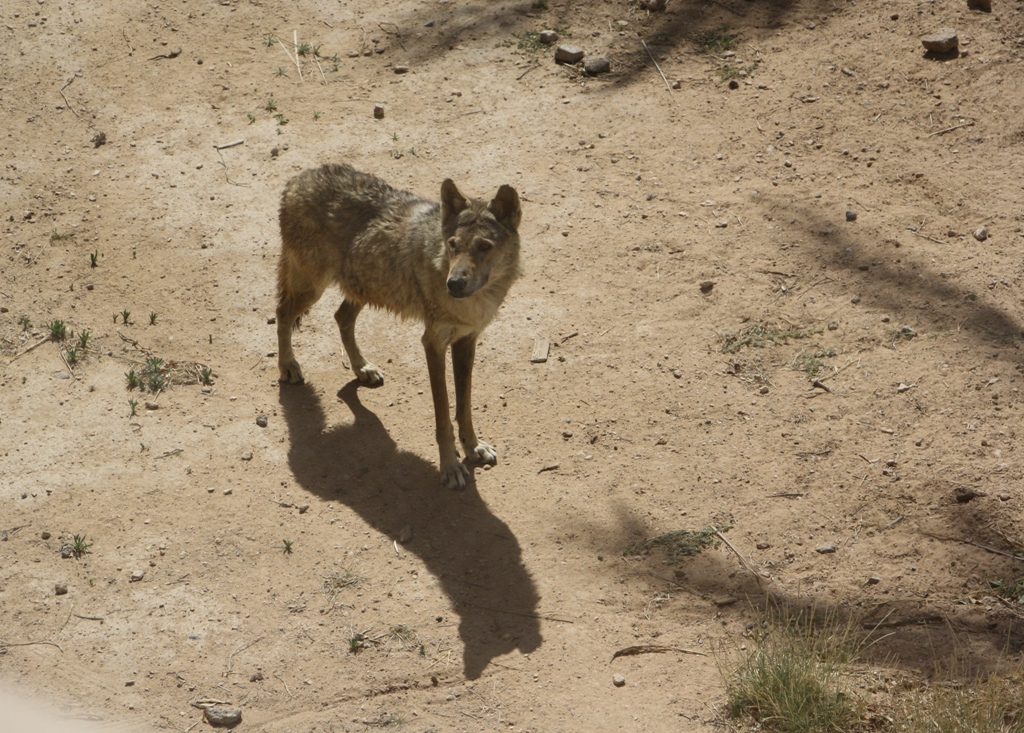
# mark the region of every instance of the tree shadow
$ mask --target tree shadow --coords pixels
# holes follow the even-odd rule
[[[417,455],[399,450],[376,415],[360,403],[355,379],[339,391],[338,396],[351,409],[354,420],[349,424],[327,427],[324,407],[311,385],[281,385],[279,399],[289,430],[290,445],[288,456],[290,469],[302,488],[325,499],[346,504],[371,527],[393,540],[406,540],[404,548],[418,556],[446,593],[460,619],[458,631],[464,646],[464,675],[471,680],[479,677],[492,659],[518,648],[524,654],[537,649],[542,641],[536,610],[539,598],[535,585],[523,563],[519,543],[506,524],[490,511],[471,480],[464,491],[456,492],[439,487],[437,468]]]

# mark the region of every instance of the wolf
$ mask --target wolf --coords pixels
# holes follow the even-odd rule
[[[494,318],[512,284],[521,275],[519,227],[521,219],[521,203],[515,188],[502,184],[490,201],[466,198],[450,178],[442,181],[439,203],[393,188],[382,180],[345,164],[329,164],[300,173],[285,185],[279,212],[282,246],[278,267],[277,327],[281,384],[305,381],[292,347],[292,330],[332,283],[339,285],[343,299],[335,315],[344,348],[358,381],[371,388],[383,385],[384,372],[364,358],[355,340],[355,322],[365,305],[388,310],[402,318],[423,321],[423,340],[433,401],[442,485],[455,489],[463,488],[469,475],[468,466],[460,461],[451,420],[445,371],[447,350],[451,349],[459,438],[468,462],[493,465],[498,461],[495,449],[478,438],[472,422],[471,388],[475,349],[479,335]]]

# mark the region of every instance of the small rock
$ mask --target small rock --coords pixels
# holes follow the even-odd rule
[[[556,31],[552,30],[542,30],[539,35],[540,42],[546,45],[551,45],[557,42],[560,37]]]
[[[986,226],[982,226],[973,232],[974,238],[979,241],[983,241],[987,240],[988,236],[988,231]]]
[[[64,595],[68,593],[68,588],[66,583],[55,583],[54,590],[56,596]]]
[[[90,140],[94,145],[94,148],[97,148],[107,143],[107,135],[103,132],[99,132],[93,136]]]
[[[241,460],[246,461],[251,461],[253,457],[253,452],[249,451],[244,453],[241,456]]]
[[[890,317],[887,315],[886,315],[882,317],[881,320],[884,323],[889,323],[890,321]]]
[[[840,325],[836,322],[833,321],[828,323],[827,327],[829,331],[834,331],[838,329]]]
[[[279,156],[280,152],[279,148],[275,146],[275,147],[271,148],[270,153],[271,157],[275,158]]]
[[[672,372],[674,378],[679,379],[683,376],[682,371],[677,369]]]
[[[305,513],[309,510],[310,506],[309,504],[302,504],[297,507],[300,514],[304,514]]]
[[[384,118],[385,109],[383,104],[374,104],[373,115],[375,119],[380,119]]]
[[[997,496],[999,500],[1004,502],[1009,501],[1011,497],[1010,494],[1005,493],[1001,493]]]
[[[409,67],[405,65],[397,65],[393,68],[394,74],[405,74],[409,72]]]
[[[223,495],[227,496],[232,494],[233,493],[233,489],[231,488],[227,488],[223,490]]]
[[[700,290],[703,294],[707,294],[711,292],[714,287],[715,283],[709,280],[706,280],[701,282],[699,286]]]
[[[255,682],[262,681],[265,679],[262,672],[258,671],[250,675],[249,682]]]
[[[135,685],[135,681],[133,680],[126,680],[124,684],[125,687],[131,687]]]
[[[769,394],[770,391],[768,386],[763,384],[759,390],[759,394],[764,395]]]
[[[918,335],[915,329],[911,327],[905,325],[900,327],[900,335],[907,339],[912,339]]]
[[[255,421],[258,426],[262,428],[266,428],[268,424],[268,418],[266,414],[260,414],[256,417]]]
[[[835,553],[837,549],[835,543],[829,542],[815,549],[820,554],[828,554]]]
[[[159,404],[155,402],[151,401],[145,401],[145,408],[148,410],[155,410],[159,409]]]
[[[851,303],[856,304],[858,304],[861,300],[860,296],[859,295],[855,295],[851,297]]]
[[[241,722],[242,717],[242,713],[241,709],[224,705],[214,705],[205,709],[205,716],[208,722],[213,726],[226,727],[234,726]]]
[[[583,59],[584,69],[587,74],[592,76],[610,72],[610,59],[606,56],[598,55],[596,56],[588,56]]]
[[[424,23],[424,27],[434,27],[436,23],[436,21],[434,20],[430,20]]]
[[[715,223],[715,227],[718,228],[727,228],[728,226],[728,220],[720,220],[716,222]]]
[[[555,51],[555,60],[557,63],[574,64],[582,60],[585,54],[583,50],[577,46],[568,44],[562,44],[557,47]]]
[[[967,503],[980,496],[984,496],[984,494],[973,489],[965,487],[960,487],[955,490],[954,495],[956,502],[962,504]]]
[[[971,9],[978,9],[987,12],[991,12],[992,6],[991,0],[967,0],[967,7]]]
[[[270,316],[267,320],[268,325],[272,325],[276,324],[276,317],[274,316]]]
[[[673,80],[672,86],[671,84],[672,89],[680,89],[682,85],[682,81],[678,79],[674,81]]]
[[[762,541],[763,542],[760,542],[756,543],[756,548],[759,550],[765,550],[770,548],[771,547],[770,543]]]
[[[872,576],[867,579],[866,584],[869,585],[876,585],[881,582],[880,578],[876,576]]]
[[[9,309],[8,308],[4,306],[0,306],[0,313],[5,313],[9,312]]]
[[[398,537],[398,541],[403,544],[407,543],[411,540],[413,535],[413,531],[411,525],[405,525],[401,530]]]
[[[52,536],[50,532],[48,531],[42,531],[40,536],[43,540],[47,540]]]
[[[616,687],[623,687],[626,683],[625,677],[620,674],[615,674],[612,679],[613,683]]]
[[[70,546],[65,546],[61,548],[61,558],[66,559],[72,557],[72,551]]]
[[[851,222],[856,221],[857,217],[857,212],[850,210],[846,210],[845,215],[846,221]]]
[[[143,579],[145,575],[145,571],[135,571],[131,573],[129,578],[129,582],[139,582]]]
[[[739,88],[739,84],[737,80],[733,79],[728,82],[728,85],[727,85],[730,90],[735,90]]]
[[[854,72],[850,69],[844,66],[841,70],[842,73],[847,76],[854,76]]]
[[[901,382],[898,386],[897,391],[902,394],[910,390],[915,385],[908,385]]]
[[[921,39],[922,44],[927,51],[941,54],[955,50],[958,46],[958,38],[956,30],[952,28],[944,28],[929,36],[926,36]]]
[[[733,596],[724,596],[713,599],[714,604],[718,607],[726,607],[734,604],[738,602],[740,598]]]

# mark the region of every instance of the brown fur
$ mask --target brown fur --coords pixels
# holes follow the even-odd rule
[[[465,198],[449,178],[442,183],[440,204],[395,189],[377,178],[344,165],[327,165],[301,173],[286,184],[279,213],[283,247],[279,263],[277,323],[281,383],[301,383],[304,377],[292,350],[291,333],[300,316],[316,303],[329,285],[339,284],[344,299],[335,315],[353,371],[361,383],[374,387],[383,385],[383,373],[361,355],[354,336],[355,320],[365,304],[386,309],[402,317],[420,320],[426,325],[423,337],[434,405],[442,482],[453,488],[462,488],[470,472],[459,460],[450,417],[444,357],[451,346],[459,437],[469,461],[495,464],[495,450],[477,438],[471,420],[471,379],[476,341],[481,331],[489,324],[520,271],[518,227],[522,213],[516,191],[504,184],[490,202]]]

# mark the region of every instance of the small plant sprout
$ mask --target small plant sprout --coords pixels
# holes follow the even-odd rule
[[[264,40],[265,44],[268,48],[273,46],[277,40],[275,36],[271,35],[267,35]]]
[[[208,337],[209,344],[211,344],[212,346],[213,340],[212,335],[211,333]]]
[[[115,323],[116,325],[119,314],[115,313],[112,315],[113,321]]]
[[[84,555],[89,553],[92,543],[87,542],[85,536],[76,534],[73,537],[70,548],[72,554],[76,559],[80,558]]]
[[[98,259],[99,255],[98,250],[90,254],[90,268],[94,268],[98,267]]]
[[[249,121],[249,124],[253,124],[255,123],[257,118],[256,117],[253,113],[249,112],[247,112],[247,117]]]
[[[83,350],[87,348],[89,340],[91,335],[88,330],[84,330],[79,333],[78,337],[79,345]]]
[[[212,368],[208,367],[202,367],[200,373],[201,380],[202,384],[208,385],[212,385]]]
[[[121,313],[122,320],[125,325],[129,324],[129,320],[131,315],[131,312],[127,310],[123,310]]]
[[[67,350],[66,354],[66,358],[69,364],[73,365],[77,363],[78,358],[77,353],[77,349],[72,348]]]
[[[319,120],[320,117],[322,113],[318,110],[314,110],[313,115],[313,119],[314,121]]]
[[[140,443],[140,453],[149,451],[149,446],[148,446],[144,443]]]
[[[128,402],[130,409],[130,413],[129,418],[135,417],[137,414],[138,400],[131,398],[129,398]]]
[[[321,45],[316,45],[312,47],[312,53],[315,57],[320,58],[322,57],[320,53],[320,51]]]
[[[275,73],[276,76],[287,76],[287,73],[285,67],[281,66],[283,67],[278,67],[278,68]]]
[[[366,638],[364,634],[360,633],[355,633],[349,640],[349,649],[350,653],[357,654],[365,648],[366,644]]]
[[[166,376],[164,373],[164,360],[157,357],[149,357],[146,362],[142,371],[142,375],[150,391],[155,393],[161,390],[166,384]]]
[[[397,142],[398,140],[398,134],[397,132],[393,132],[392,135],[392,140]]]
[[[153,312],[151,312],[149,319],[150,325],[155,325],[157,320],[157,313]]]
[[[293,542],[295,541],[289,540],[282,540],[283,544],[283,554],[292,554],[293,548]]]
[[[55,341],[63,341],[67,336],[67,330],[65,322],[62,320],[56,319],[47,324],[51,339]]]
[[[22,328],[23,331],[27,331],[31,325],[31,321],[27,315],[24,315],[19,318],[18,323]]]
[[[269,99],[265,104],[264,109],[268,112],[273,112],[277,110],[277,102],[273,99]]]
[[[301,56],[305,56],[309,55],[313,48],[307,43],[303,43],[298,46],[297,52]]]
[[[139,383],[137,373],[133,370],[129,370],[125,375],[128,390],[133,390],[137,388]]]
[[[278,122],[278,124],[283,126],[288,124],[288,120],[283,114],[279,113],[274,115],[274,117]]]

